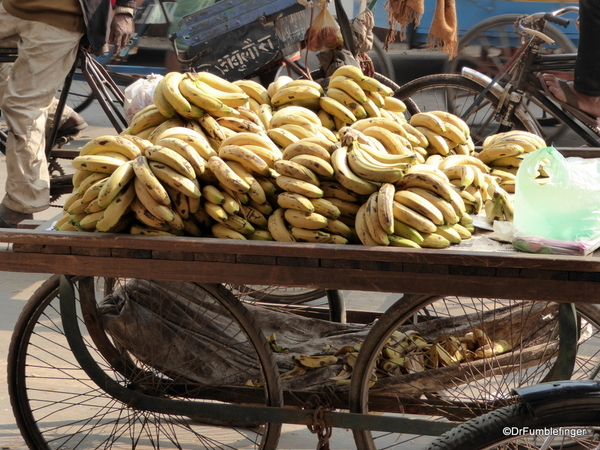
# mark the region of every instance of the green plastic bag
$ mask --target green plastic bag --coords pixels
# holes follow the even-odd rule
[[[513,246],[519,250],[537,253],[551,253],[575,255],[587,255],[600,245],[600,159],[566,158],[553,147],[547,147],[528,154],[523,160],[517,173],[514,209]],[[535,179],[541,163],[550,177],[543,185]]]

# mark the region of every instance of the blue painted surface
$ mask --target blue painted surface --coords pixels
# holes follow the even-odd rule
[[[535,1],[489,0],[456,0],[456,5],[458,20],[459,36],[480,22],[490,17],[503,14],[528,14],[553,11],[566,6],[575,6],[579,3]],[[436,0],[425,0],[425,12],[417,31],[415,42],[422,43],[426,42],[428,32],[436,5]],[[384,0],[379,0],[374,8],[375,26],[388,29],[387,13],[384,8]],[[567,35],[577,44],[578,38],[578,32],[572,23],[567,29],[560,28]],[[573,18],[577,17],[573,12],[564,17]]]

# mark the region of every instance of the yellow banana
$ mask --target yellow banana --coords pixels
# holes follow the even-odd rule
[[[423,127],[435,132],[435,133],[442,134],[446,131],[446,126],[444,121],[435,115],[429,112],[421,112],[415,114],[411,116],[409,122],[412,126],[417,127]]]
[[[453,200],[453,189],[451,185],[433,174],[418,172],[405,174],[403,178],[396,183],[396,188],[399,190],[405,189],[411,187],[420,187],[434,192],[447,201],[452,202]]]
[[[489,173],[490,169],[484,162],[477,158],[473,156],[467,155],[448,155],[440,164],[439,169],[443,170],[447,167],[456,165],[469,164],[477,167],[483,173]]]
[[[320,120],[322,126],[330,130],[335,130],[336,128],[335,122],[330,114],[321,109],[317,110],[317,114]]]
[[[283,242],[295,242],[295,238],[291,234],[287,227],[287,225],[284,216],[285,212],[285,208],[278,208],[269,216],[268,221],[268,229],[272,236],[276,241]]]
[[[263,228],[267,228],[268,224],[267,217],[261,212],[255,208],[251,206],[247,205],[242,205],[240,211],[242,216],[246,218],[249,222],[257,227]]]
[[[406,104],[401,100],[397,98],[391,96],[383,97],[384,103],[383,107],[387,110],[395,112],[404,113],[407,109]]]
[[[289,87],[285,86],[277,91],[274,95],[271,96],[271,105],[276,108],[292,101],[299,100],[318,99],[322,96],[319,90],[311,86],[293,86]]]
[[[365,222],[370,235],[378,245],[386,246],[390,243],[388,235],[380,223],[380,215],[378,211],[378,198],[379,194],[376,192],[369,197],[366,203],[365,218]]]
[[[190,198],[180,191],[175,189],[168,185],[165,186],[165,187],[170,196],[171,202],[171,206],[178,215],[183,219],[188,219],[190,216],[189,202],[188,199]]]
[[[447,140],[440,134],[433,131],[429,128],[418,125],[414,127],[425,136],[429,145],[425,148],[428,150],[428,153],[438,153],[443,156],[448,155],[450,151],[450,147]]]
[[[254,233],[255,229],[250,222],[246,219],[240,216],[236,215],[229,215],[222,224],[244,235],[248,235]]]
[[[148,161],[146,157],[142,155],[132,161],[136,179],[139,179],[143,186],[147,189],[149,193],[159,204],[166,205],[170,205],[170,199],[167,192],[159,180],[155,175],[151,169]],[[146,204],[145,206],[152,211]]]
[[[211,147],[205,136],[194,130],[189,128],[177,126],[166,130],[159,135],[156,142],[164,138],[176,138],[181,140],[193,147],[196,151],[204,160],[208,160],[211,156],[215,156],[218,154]]]
[[[164,76],[163,80],[162,92],[167,100],[171,105],[179,114],[185,115],[192,113],[192,106],[186,97],[182,93],[180,90],[180,82],[184,79],[185,75],[178,72],[169,72]]]
[[[438,110],[434,110],[429,112],[436,116],[445,122],[452,124],[460,130],[461,130],[465,137],[470,137],[470,130],[468,124],[462,119],[458,116],[454,114],[444,111]]]
[[[366,215],[367,203],[360,206],[356,215],[355,227],[356,233],[359,239],[363,245],[370,246],[379,246],[378,242],[372,237],[368,229],[366,221]]]
[[[393,212],[394,216],[397,220],[406,224],[412,227],[421,233],[433,233],[438,227],[430,220],[426,217],[412,209],[394,200],[393,205]]]
[[[285,175],[294,178],[308,182],[315,185],[315,186],[319,186],[320,182],[317,176],[309,169],[302,165],[292,161],[283,159],[282,160],[276,161],[274,165],[274,170],[281,175]]]
[[[432,233],[424,235],[424,239],[420,245],[423,248],[431,248],[440,249],[449,247],[452,244],[447,239],[440,235],[436,233]]]
[[[365,103],[368,99],[363,89],[352,78],[341,75],[336,76],[332,76],[329,81],[328,89],[339,89],[345,92],[361,104]]]
[[[269,128],[273,113],[273,110],[270,104],[271,103],[266,103],[259,106],[256,112],[257,116],[258,116],[262,123],[264,128],[267,129]]]
[[[119,192],[103,211],[101,217],[96,224],[96,230],[103,232],[108,232],[116,225],[128,209],[136,194],[134,184],[130,182],[127,187],[119,191]]]
[[[294,80],[290,77],[285,75],[277,77],[273,82],[271,82],[267,87],[267,91],[270,97],[272,98],[275,93],[282,88],[287,84]]]
[[[199,154],[192,146],[183,140],[175,137],[163,137],[156,140],[156,145],[168,148],[182,156],[192,167],[196,175],[200,175],[205,172],[206,164],[206,160],[202,157]]]
[[[237,145],[241,146],[254,145],[270,150],[276,157],[276,159],[280,159],[282,156],[282,152],[265,133],[255,133],[241,132],[226,138],[221,145]]]
[[[239,177],[250,187],[246,193],[250,199],[258,204],[263,204],[267,202],[267,196],[265,191],[261,184],[255,176],[247,170],[246,166],[236,161],[228,161],[227,164],[234,172]]]
[[[216,90],[226,93],[235,94],[244,94],[242,87],[219,76],[208,72],[203,71],[201,72],[197,72],[192,74],[192,78],[197,81],[205,84]]]
[[[353,172],[348,165],[347,158],[348,151],[346,147],[341,147],[336,149],[331,156],[331,162],[335,172],[335,178],[341,185],[358,194],[364,195],[368,195],[378,190],[378,185],[361,178]]]
[[[153,102],[156,107],[165,118],[171,118],[175,116],[176,112],[175,108],[171,105],[165,96],[163,91],[164,85],[164,78],[159,81],[155,87],[153,95]]]
[[[393,234],[402,238],[408,239],[418,244],[423,241],[423,237],[420,232],[411,226],[394,218],[394,229]],[[391,236],[390,237],[391,246],[395,244],[394,243]]]
[[[302,154],[291,157],[290,161],[301,165],[312,171],[314,173],[319,177],[327,179],[332,179],[334,176],[334,170],[330,163],[322,158],[312,155],[305,154]]]
[[[359,148],[356,146],[350,148],[347,153],[347,162],[350,169],[357,175],[365,180],[381,183],[392,183],[398,181],[404,176],[405,170],[409,165],[405,163],[401,164],[387,164],[381,163],[375,164],[368,160]]]
[[[520,155],[525,153],[523,146],[515,143],[498,143],[491,146],[482,149],[482,151],[475,156],[487,165],[494,164],[496,160],[506,157],[512,157]]]
[[[272,128],[266,131],[267,136],[278,146],[282,149],[285,149],[286,147],[299,140],[297,136],[287,130],[280,128]]]
[[[127,138],[122,136],[117,136],[105,135],[93,139],[89,141],[80,149],[79,154],[80,156],[89,155],[93,155],[105,152],[112,152],[120,154],[130,160],[135,158],[141,154],[141,151],[139,147]]]
[[[330,201],[324,198],[313,198],[309,200],[313,207],[315,213],[321,214],[331,220],[335,220],[339,218],[341,214],[340,209]]]
[[[205,114],[197,120],[198,122],[207,136],[220,142],[222,142],[226,137],[225,133],[215,118],[209,114]]]
[[[354,98],[345,91],[335,88],[331,87],[327,89],[326,95],[331,98],[337,101],[349,109],[354,115],[358,119],[367,117],[367,112],[363,106]]]
[[[445,222],[444,216],[440,210],[436,205],[424,197],[410,190],[398,190],[393,197],[394,200],[404,205],[427,218],[436,225],[440,226],[444,224]]]
[[[196,179],[196,174],[192,166],[188,160],[175,151],[163,146],[156,145],[147,149],[146,149],[144,153],[147,159],[151,161],[155,161],[166,165],[175,170],[182,175],[191,180]]]
[[[285,209],[284,213],[284,217],[288,224],[289,224],[293,227],[315,230],[316,229],[321,229],[327,226],[327,218],[324,216],[315,212],[309,212],[292,209]]]
[[[321,183],[320,187],[323,189],[325,199],[326,198],[335,198],[347,202],[358,202],[358,194],[346,188],[336,181],[326,181]]]
[[[350,124],[355,123],[357,119],[355,115],[349,109],[339,102],[330,97],[324,96],[319,99],[319,106],[326,112],[335,118],[346,124]]]
[[[313,184],[306,181],[300,180],[283,175],[278,176],[275,181],[282,190],[303,195],[310,198],[319,198],[323,196],[323,191],[317,186]]]
[[[394,185],[389,183],[383,183],[379,190],[377,197],[377,212],[380,224],[383,230],[388,234],[393,234],[394,230],[394,224],[393,205],[395,189]]]
[[[246,237],[241,233],[230,228],[230,227],[220,223],[216,223],[211,226],[211,231],[212,235],[216,238],[223,239],[227,239],[246,240]]]
[[[134,115],[128,127],[125,131],[127,134],[131,134],[136,135],[145,130],[149,128],[154,127],[169,119],[164,115],[155,107],[152,109],[145,109],[140,111]]]
[[[298,155],[312,155],[320,158],[327,162],[331,162],[331,156],[328,150],[327,150],[319,144],[309,141],[302,139],[296,142],[291,144],[283,151],[282,155],[282,159],[289,160]]]
[[[103,179],[102,186],[97,195],[98,205],[101,208],[107,208],[113,200],[130,181],[134,176],[135,174],[133,166],[133,161],[130,161],[116,169],[105,182]],[[85,193],[83,199],[87,199]]]
[[[134,186],[137,198],[144,207],[152,216],[161,221],[171,222],[174,218],[174,214],[170,207],[158,203],[150,194],[148,190],[140,179],[137,177],[134,181]]]
[[[316,125],[321,125],[321,121],[318,116],[315,112],[307,108],[299,106],[291,105],[286,105],[281,107],[276,111],[273,114],[272,120],[274,120],[276,125],[278,117],[283,116],[298,116],[303,118]]]
[[[92,155],[76,156],[72,161],[72,166],[78,170],[86,170],[92,172],[98,172],[110,174],[116,170],[120,166],[126,162],[119,159],[104,156]]]
[[[270,97],[268,94],[267,89],[257,82],[252,80],[242,79],[244,80],[237,80],[232,82],[241,88],[249,97],[253,99],[261,105],[266,104],[270,104]]]
[[[246,148],[246,147],[234,145],[224,145],[219,150],[219,157],[224,160],[229,161],[236,161],[246,167],[250,171],[259,175],[268,176],[270,175],[270,167],[262,158]]]
[[[213,204],[217,205],[221,205],[225,202],[225,198],[222,192],[216,187],[208,184],[203,186],[201,190],[203,198],[207,201]]]

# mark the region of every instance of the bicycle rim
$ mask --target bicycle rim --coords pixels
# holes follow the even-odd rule
[[[442,74],[422,77],[405,84],[394,95],[407,103],[408,112],[412,114],[419,112],[438,110],[446,111],[463,118],[469,126],[475,145],[481,145],[486,136],[510,129],[517,129],[535,132],[535,129],[529,128],[520,118],[513,115],[511,124],[507,126],[500,123],[498,117],[498,108],[504,114],[504,109],[499,107],[501,101],[491,90],[484,94],[479,104],[471,108],[483,90],[482,86],[470,80],[459,75],[449,74]]]
[[[136,301],[128,303],[143,291],[155,300],[145,305],[150,321],[132,321],[126,327],[133,333],[172,319],[171,332],[167,334],[167,328],[152,328],[153,335],[172,340],[151,340],[173,344],[168,349],[159,345],[152,349],[128,341],[128,351],[123,346],[123,334],[115,328],[109,333],[104,333],[104,326],[85,328],[80,301],[87,294],[101,300],[102,283],[81,277],[75,281],[79,327],[87,349],[108,377],[131,389],[139,389],[147,394],[197,403],[199,414],[190,418],[130,408],[109,395],[92,381],[71,352],[63,330],[59,310],[60,295],[57,277],[53,277],[35,293],[18,321],[9,351],[9,389],[15,417],[30,448],[43,449],[69,448],[74,449],[105,448],[116,449],[147,448],[260,449],[276,447],[281,425],[238,420],[215,422],[200,415],[203,402],[228,402],[219,396],[229,388],[236,392],[250,380],[263,380],[264,387],[253,389],[250,397],[258,404],[281,406],[281,392],[275,363],[264,339],[245,310],[221,288],[179,283],[155,283],[142,280],[118,280],[118,287],[129,305],[142,305]],[[198,345],[198,351],[185,367],[181,366],[174,371],[157,352],[181,351],[193,334],[193,324],[210,327],[218,323],[223,330],[221,338]],[[234,348],[244,352],[247,365],[239,364],[238,368],[212,380],[201,380],[201,373],[216,364]],[[183,298],[191,295],[195,298],[195,303]],[[102,313],[100,320],[104,323],[108,316]],[[185,327],[183,318],[191,320]],[[165,290],[172,294],[165,296]]]
[[[554,366],[558,352],[558,305],[552,303],[458,297],[404,296],[375,326],[363,345],[353,372],[350,396],[351,413],[386,414],[421,418],[433,421],[463,421],[513,403],[511,389],[542,382]],[[432,369],[426,361],[420,368],[409,371],[404,367],[391,374],[383,368],[380,355],[394,343],[389,339],[398,332],[416,332],[429,343],[442,342],[450,338],[459,338],[475,329],[483,330],[491,341],[507,340],[512,349],[495,357],[482,358]],[[594,307],[585,305],[577,310],[582,332],[578,347],[573,379],[586,379],[600,360],[600,312]],[[358,449],[400,449],[409,442],[429,439],[407,433],[381,433],[366,431],[354,431]],[[378,380],[369,388],[374,373]],[[378,405],[383,404],[388,408],[384,413]],[[395,411],[389,410],[389,403],[396,405]]]

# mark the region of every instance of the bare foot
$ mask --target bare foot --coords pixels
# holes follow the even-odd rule
[[[566,83],[575,96],[578,102],[580,110],[596,118],[600,118],[600,97],[594,97],[585,95],[578,92],[574,89],[572,80]],[[567,98],[563,89],[564,84],[561,86],[561,80],[552,74],[544,73],[542,77],[551,93],[559,100],[563,102],[567,102]]]

